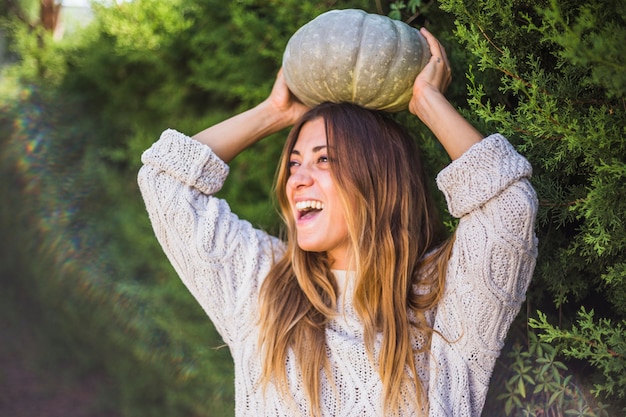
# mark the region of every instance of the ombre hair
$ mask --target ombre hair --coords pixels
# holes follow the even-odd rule
[[[288,391],[285,359],[291,349],[302,375],[305,390],[313,415],[320,415],[320,371],[324,370],[332,381],[325,346],[325,326],[336,315],[338,290],[327,253],[304,251],[297,246],[295,222],[285,189],[289,175],[289,158],[304,124],[319,118],[325,122],[330,170],[344,205],[350,240],[354,250],[352,265],[356,279],[353,305],[363,324],[365,345],[372,361],[376,334],[382,333],[382,342],[376,359],[383,386],[385,410],[400,411],[403,393],[415,399],[417,409],[426,408],[426,395],[417,373],[416,354],[428,351],[433,330],[426,322],[424,313],[434,308],[441,297],[446,269],[453,238],[444,239],[441,227],[428,186],[422,160],[414,139],[387,114],[344,103],[338,104],[324,103],[307,112],[293,127],[284,146],[275,183],[277,201],[286,226],[287,247],[284,256],[278,260],[262,284],[260,296],[260,344],[263,356],[262,382],[266,385],[271,379],[284,394]],[[413,345],[417,333],[426,342],[419,350]]]

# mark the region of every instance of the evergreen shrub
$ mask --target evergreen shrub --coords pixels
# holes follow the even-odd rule
[[[620,0],[578,2],[566,0],[553,0],[536,2],[483,0],[479,1],[442,0],[439,7],[455,17],[455,34],[465,53],[468,98],[466,115],[485,133],[499,131],[506,135],[531,162],[534,169],[533,182],[540,200],[538,220],[539,256],[536,272],[528,296],[526,314],[541,341],[553,346],[560,357],[570,360],[573,372],[592,373],[591,392],[612,406],[612,413],[623,413],[626,399],[626,342],[622,331],[626,323],[626,140],[626,4]]]

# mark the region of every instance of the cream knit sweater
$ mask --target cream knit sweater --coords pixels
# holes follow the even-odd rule
[[[434,335],[430,354],[417,357],[419,376],[428,393],[428,416],[480,416],[491,374],[509,327],[519,310],[534,269],[537,250],[534,225],[537,203],[535,193],[528,180],[532,170],[529,164],[501,135],[492,135],[477,144],[439,173],[436,183],[446,197],[450,213],[460,218],[443,297],[436,311],[431,312],[429,320],[445,338]],[[155,144],[143,154],[139,185],[158,240],[184,283],[209,316],[229,347],[235,362],[236,416],[310,416],[298,370],[291,354],[286,360],[291,396],[287,400],[271,385],[264,391],[259,382],[261,359],[258,350],[258,291],[273,262],[284,250],[283,243],[234,215],[225,201],[211,196],[221,188],[229,169],[208,147],[174,130],[166,130]],[[382,416],[381,401],[382,385],[374,364],[370,363],[363,341],[362,327],[351,305],[351,282],[342,271],[334,271],[339,282],[346,282],[345,291],[339,302],[339,313],[328,326],[326,332],[327,352],[332,371],[331,381],[323,375],[321,407],[323,416]],[[422,415],[424,410],[416,410],[407,415]]]

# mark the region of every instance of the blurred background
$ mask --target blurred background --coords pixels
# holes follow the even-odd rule
[[[152,0],[106,1],[4,0],[0,5],[0,398],[0,416],[74,417],[233,416],[233,373],[230,355],[209,321],[177,277],[155,240],[135,182],[141,154],[168,127],[191,134],[261,101],[269,93],[288,39],[299,27],[327,9],[358,8],[404,21],[416,27],[427,26],[445,45],[455,70],[448,97],[484,134],[500,131],[534,164],[533,183],[541,200],[537,229],[541,253],[525,305],[512,328],[493,376],[484,416],[624,416],[626,402],[626,3],[620,0],[501,0],[389,0]],[[281,132],[247,150],[232,163],[232,173],[220,195],[228,200],[235,212],[259,227],[278,234],[279,221],[270,198],[274,169],[286,132]],[[449,160],[421,123],[403,112],[395,116],[411,129],[423,150],[432,178]],[[438,196],[447,227],[455,227]]]

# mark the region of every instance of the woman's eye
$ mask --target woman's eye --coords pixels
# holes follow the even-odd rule
[[[297,161],[289,161],[288,166],[289,168],[294,167],[299,165],[299,162]]]
[[[325,163],[329,162],[329,160],[327,156],[322,156],[318,158],[318,162],[321,163]]]

